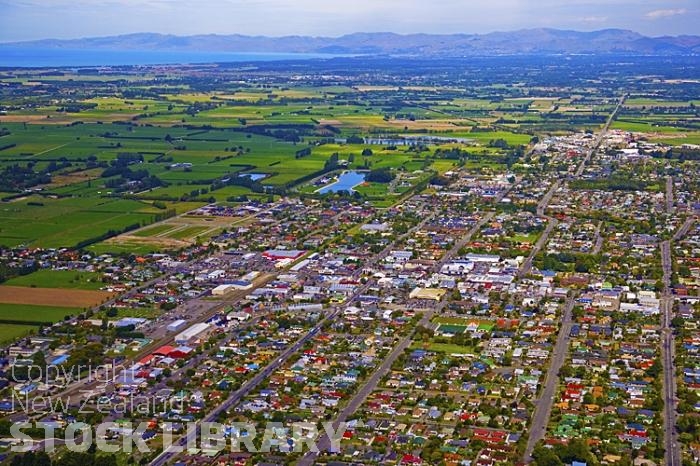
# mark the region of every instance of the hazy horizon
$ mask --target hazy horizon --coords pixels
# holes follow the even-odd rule
[[[549,28],[588,31],[613,28],[630,30],[649,36],[697,34],[697,24],[700,20],[700,7],[695,0],[660,1],[656,0],[571,0],[566,2],[549,0],[498,0],[465,2],[461,0],[439,0],[426,4],[417,0],[355,0],[352,8],[319,0],[213,0],[204,5],[182,0],[106,0],[97,4],[89,0],[0,0],[0,42],[14,42],[45,39],[73,39],[142,33],[157,33],[184,36],[207,34],[229,35],[235,34],[277,37],[290,35],[335,37],[357,32],[393,32],[399,34],[425,33],[430,34],[478,34],[536,28]]]
[[[586,30],[582,29],[560,28],[551,28],[543,27],[541,28],[526,28],[494,30],[481,33],[464,32],[444,33],[407,32],[403,33],[388,30],[382,31],[356,31],[334,35],[292,34],[279,35],[269,34],[246,34],[233,32],[228,34],[224,33],[200,33],[184,34],[164,33],[153,31],[141,31],[90,36],[88,35],[83,36],[66,38],[54,37],[45,37],[36,39],[18,40],[0,40],[0,44],[21,43],[25,42],[46,41],[65,41],[94,39],[135,35],[159,34],[166,36],[186,37],[209,36],[225,36],[238,34],[243,36],[252,37],[263,37],[275,39],[277,38],[294,37],[328,38],[333,39],[355,34],[395,34],[401,36],[406,36],[414,34],[437,35],[477,34],[504,33],[538,29],[567,30],[578,32],[593,32],[607,30],[627,30],[641,34],[649,37],[674,36],[687,35],[700,36],[700,33],[692,34],[666,34],[655,36],[647,35],[631,29],[621,28],[598,28]]]

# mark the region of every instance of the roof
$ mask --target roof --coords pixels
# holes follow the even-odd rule
[[[290,250],[274,249],[264,251],[263,256],[274,259],[277,258],[282,259],[286,258],[295,259],[301,257],[306,252],[301,250]]]
[[[167,356],[175,350],[176,349],[172,346],[168,345],[164,345],[159,348],[153,352],[154,355]]]

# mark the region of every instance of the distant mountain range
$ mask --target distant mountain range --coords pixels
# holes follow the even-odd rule
[[[335,38],[299,36],[276,37],[233,35],[203,35],[181,36],[152,33],[140,33],[107,37],[87,38],[68,40],[51,39],[0,44],[0,49],[7,47],[22,47],[47,49],[136,50],[210,52],[307,53],[390,55],[437,57],[449,57],[493,55],[544,54],[614,54],[637,55],[685,55],[700,54],[700,35],[648,37],[629,30],[609,29],[587,32],[541,28],[483,34],[459,34],[441,35],[431,34],[355,33]]]

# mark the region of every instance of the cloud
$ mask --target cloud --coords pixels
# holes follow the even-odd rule
[[[647,13],[645,15],[646,18],[654,20],[657,19],[683,15],[687,13],[687,9],[661,9],[657,10],[654,10]]]
[[[587,23],[604,23],[608,21],[608,17],[606,16],[589,16],[581,18],[581,21]]]

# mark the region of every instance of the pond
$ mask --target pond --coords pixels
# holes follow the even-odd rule
[[[249,173],[243,173],[238,175],[240,177],[249,177],[251,180],[256,181],[263,179],[268,176],[267,174]]]
[[[342,191],[353,192],[353,188],[364,182],[366,174],[355,171],[345,171],[338,177],[337,181],[324,187],[319,189],[317,192],[321,194],[325,194],[331,192],[338,192]]]

